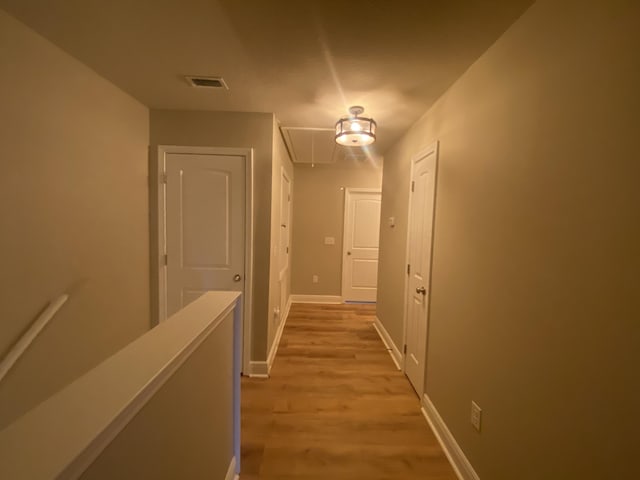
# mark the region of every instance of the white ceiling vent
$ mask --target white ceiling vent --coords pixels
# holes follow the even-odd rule
[[[222,77],[191,76],[185,76],[185,78],[192,87],[203,88],[216,89],[220,89],[229,90],[227,85]]]

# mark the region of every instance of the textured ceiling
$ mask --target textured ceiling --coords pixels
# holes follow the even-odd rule
[[[407,1],[353,0],[346,2],[326,0],[0,0],[1,7],[151,108],[274,112],[283,126],[331,128],[338,117],[347,113],[348,105],[362,104],[378,124],[377,153],[383,153],[531,4],[532,0],[443,0]],[[182,75],[224,76],[230,90],[214,91],[189,87]]]

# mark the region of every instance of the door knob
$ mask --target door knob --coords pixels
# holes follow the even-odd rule
[[[351,254],[350,250],[349,252],[348,250],[347,255],[350,256]]]
[[[242,278],[240,274],[236,274],[235,276],[234,274],[233,281],[235,282],[239,282]]]
[[[424,295],[426,295],[426,290],[424,286],[421,286],[416,288],[416,293]]]

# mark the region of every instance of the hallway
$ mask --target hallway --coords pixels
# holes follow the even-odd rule
[[[455,480],[456,476],[421,413],[418,398],[404,375],[397,370],[373,326],[376,305],[327,305],[293,304],[269,380],[242,378],[242,465],[241,480],[397,480]]]

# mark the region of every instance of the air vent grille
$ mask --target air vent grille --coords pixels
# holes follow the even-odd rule
[[[222,77],[215,77],[193,76],[186,76],[185,78],[191,86],[201,88],[222,89],[229,90],[227,85]]]

